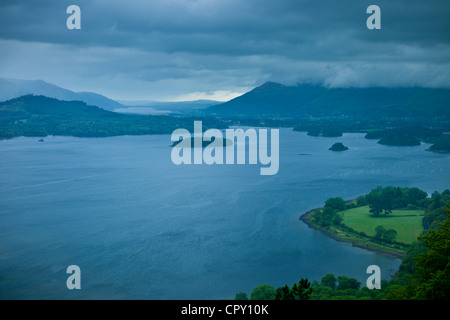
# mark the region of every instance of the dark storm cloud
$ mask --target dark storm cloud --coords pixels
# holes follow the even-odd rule
[[[449,86],[450,66],[450,25],[448,1],[430,1],[346,0],[340,1],[270,0],[165,0],[143,1],[87,0],[13,1],[6,0],[0,3],[0,39],[10,47],[0,55],[0,67],[4,67],[3,75],[22,77],[32,76],[81,88],[83,84],[95,85],[105,93],[127,91],[136,94],[138,90],[145,90],[151,96],[153,90],[167,96],[174,95],[177,89],[182,95],[194,91],[209,92],[216,90],[244,91],[266,80],[273,80],[291,84],[298,82],[318,82],[333,86],[378,85],[394,86],[403,85]],[[82,31],[69,31],[66,27],[66,7],[72,4],[80,6],[82,13]],[[366,8],[372,4],[380,5],[382,12],[382,30],[368,30],[365,26],[367,17]]]

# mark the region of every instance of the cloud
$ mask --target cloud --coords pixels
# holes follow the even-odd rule
[[[145,99],[153,100],[194,96],[219,96],[218,92],[240,93],[268,80],[291,84],[310,81],[331,86],[366,86],[370,85],[399,86],[417,85],[439,87],[449,87],[450,61],[450,7],[445,0],[425,3],[421,0],[376,0],[382,11],[382,30],[369,30],[364,26],[368,16],[365,11],[372,1],[343,0],[339,1],[271,0],[155,0],[151,1],[87,0],[12,1],[3,0],[0,5],[0,76],[30,79],[40,78],[73,90],[98,92],[114,98],[126,100]],[[80,5],[82,16],[82,29],[75,31],[66,29],[66,7],[72,4]]]

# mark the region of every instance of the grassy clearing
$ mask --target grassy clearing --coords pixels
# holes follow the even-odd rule
[[[397,241],[409,244],[417,240],[417,238],[423,230],[422,220],[424,216],[424,210],[393,210],[392,213],[386,216],[374,217],[369,211],[369,206],[364,206],[342,211],[340,213],[343,219],[343,223],[348,226],[359,232],[364,232],[370,236],[375,236],[375,228],[380,225],[387,229],[393,229],[397,231]]]

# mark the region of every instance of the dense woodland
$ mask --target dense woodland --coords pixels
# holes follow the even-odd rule
[[[226,128],[227,126],[224,122],[216,119],[208,118],[203,119],[184,117],[128,115],[112,112],[77,101],[63,101],[42,96],[27,95],[0,103],[0,138],[11,138],[20,136],[43,137],[50,135],[72,136],[79,137],[103,137],[123,135],[168,134],[179,128],[184,128],[193,133],[194,120],[202,120],[204,130],[211,128]]]

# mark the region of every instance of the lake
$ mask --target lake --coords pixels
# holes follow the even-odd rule
[[[366,267],[374,264],[380,266],[383,279],[390,279],[399,267],[400,260],[336,241],[319,231],[309,228],[298,217],[308,210],[321,206],[327,198],[338,196],[348,200],[367,193],[374,187],[389,185],[419,188],[430,193],[450,188],[450,155],[426,152],[427,145],[411,147],[388,147],[364,138],[364,134],[353,133],[337,138],[311,137],[283,127],[280,131],[280,163],[278,175],[260,176],[260,165],[174,165],[171,160],[170,135],[128,136],[101,138],[46,137],[44,142],[24,137],[0,141],[0,299],[232,299],[237,292],[243,291],[249,295],[254,287],[267,283],[277,287],[296,282],[303,278],[319,281],[327,272],[356,278],[364,285],[367,278]],[[78,265],[81,270],[81,290],[68,290],[66,285],[68,265]],[[344,152],[333,152],[328,150],[334,142],[341,142],[350,148]]]

